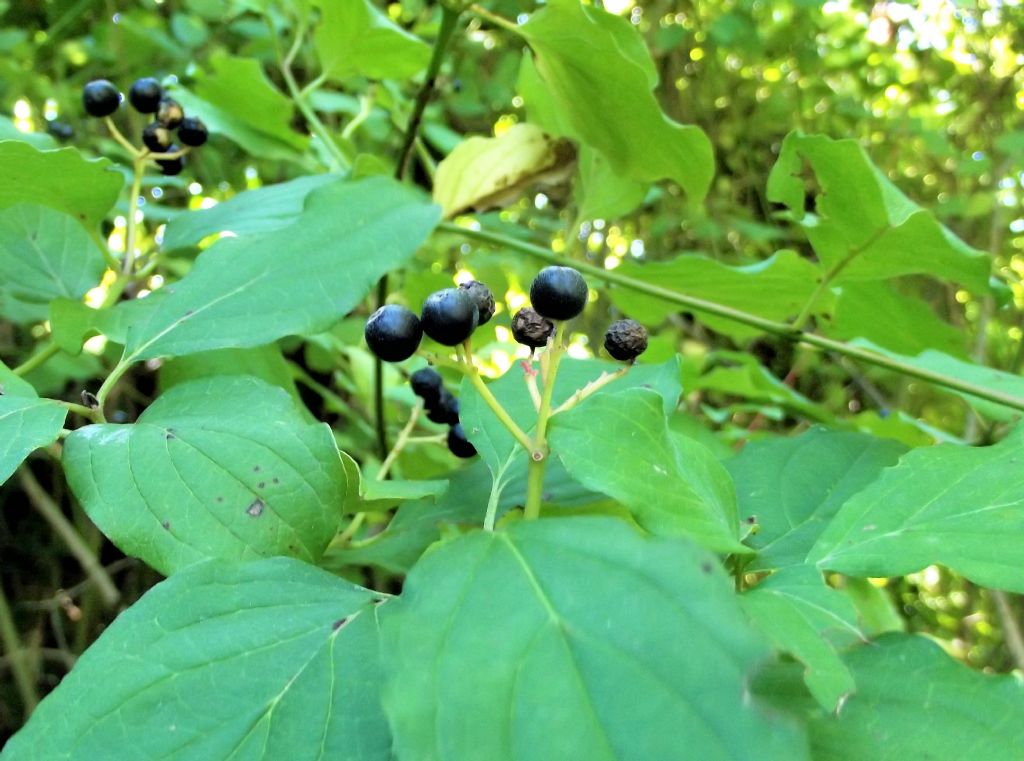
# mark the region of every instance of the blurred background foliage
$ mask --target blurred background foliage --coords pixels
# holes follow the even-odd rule
[[[488,223],[607,267],[633,270],[689,252],[732,266],[758,266],[783,249],[813,257],[803,234],[766,195],[767,179],[791,130],[859,140],[881,172],[969,244],[991,255],[998,276],[985,294],[920,275],[846,285],[817,329],[839,339],[865,338],[884,349],[909,356],[932,348],[1019,376],[1024,357],[1024,9],[1020,2],[768,2],[764,0],[606,0],[604,8],[629,20],[644,36],[654,58],[659,105],[677,122],[700,125],[715,146],[716,174],[704,206],[695,208],[672,183],[646,190],[581,161],[581,182],[608,189],[608,198],[588,194],[589,208],[563,186],[543,189],[486,218]],[[214,137],[179,178],[146,178],[143,235],[158,246],[182,211],[210,208],[238,193],[334,169],[360,174],[391,173],[428,47],[407,38],[391,72],[345,65],[345,19],[332,18],[331,3],[248,0],[115,3],[90,0],[0,1],[0,139],[15,137],[44,148],[71,145],[89,156],[107,156],[129,171],[127,155],[79,106],[82,84],[103,76],[125,89],[138,76],[158,76],[209,125]],[[725,456],[749,438],[793,432],[819,422],[860,429],[916,446],[943,439],[982,444],[999,437],[1008,421],[979,416],[960,398],[921,383],[653,304],[628,306],[654,330],[648,362],[683,354],[687,416],[678,425]],[[0,492],[0,574],[24,640],[38,649],[40,692],[52,686],[114,616],[28,501],[31,478],[12,479]],[[522,40],[473,13],[455,40],[428,110],[412,176],[427,188],[436,163],[466,135],[502,135],[537,109]],[[1016,665],[1005,624],[1024,610],[1019,600],[980,589],[936,566],[905,578],[858,583],[852,591],[883,627],[929,632],[975,666],[1005,672]],[[371,413],[372,360],[359,344],[363,317],[354,314],[328,333],[285,341],[285,363],[248,353],[234,358],[295,387],[315,415],[334,424],[342,448],[372,469],[375,460]],[[438,237],[394,287],[410,305],[455,278],[479,277],[516,308],[538,265],[510,252],[479,250]],[[58,469],[37,458],[32,470],[44,493],[68,510],[130,603],[157,579],[156,574],[118,555],[72,503]],[[29,377],[40,392],[73,398],[116,361],[99,338],[78,357],[60,355]],[[164,387],[189,374],[194,358],[141,369],[117,403],[130,420]],[[376,4],[379,13],[427,43],[437,34],[438,8],[424,0]],[[478,333],[483,356],[499,375],[517,356],[505,312]],[[0,321],[0,355],[10,367],[24,360],[47,325]],[[572,337],[575,356],[588,356],[612,311],[628,307],[602,292]],[[432,477],[453,466],[448,454],[422,449],[399,464],[405,477]],[[0,740],[20,724],[20,707],[0,658]],[[198,246],[186,239],[161,260],[165,276],[186,273]],[[489,0],[485,11],[512,20],[538,7],[528,0]],[[124,246],[126,200],[104,229],[115,251]],[[389,398],[393,420],[406,412],[412,398],[396,382]],[[143,118],[121,111],[122,130],[137,136]]]

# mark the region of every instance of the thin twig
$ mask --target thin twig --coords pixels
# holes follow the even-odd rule
[[[1024,670],[1024,637],[1009,600],[1009,596],[1001,590],[990,590],[996,603],[997,612],[999,617],[1006,645],[1018,669]]]

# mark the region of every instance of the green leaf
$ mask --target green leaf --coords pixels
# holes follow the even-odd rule
[[[14,140],[25,142],[40,150],[51,150],[57,147],[56,142],[52,136],[43,132],[23,132],[16,127],[13,121],[5,116],[0,116],[0,141]]]
[[[770,200],[785,204],[796,219],[803,220],[803,228],[823,265],[831,271],[834,284],[849,280],[875,280],[910,274],[930,274],[942,279],[951,279],[979,292],[987,292],[991,263],[988,254],[967,245],[939,223],[932,214],[911,201],[873,165],[863,148],[854,139],[834,140],[822,135],[804,135],[797,131],[786,137],[778,160],[769,177],[767,192]],[[805,186],[802,178],[804,161],[810,165],[817,182],[816,215],[805,215]]]
[[[202,253],[187,276],[172,286],[173,290],[148,320],[133,326],[128,335],[124,361],[133,362],[152,357],[180,355],[218,348],[241,348],[269,343],[286,335],[321,332],[358,304],[380,276],[408,260],[438,221],[437,207],[423,201],[419,194],[386,178],[374,178],[352,183],[340,182],[319,189],[310,195],[303,213],[293,225],[261,235],[238,239],[223,239]]]
[[[163,250],[168,251],[197,245],[207,236],[229,232],[238,238],[273,231],[294,223],[301,213],[305,202],[310,193],[322,186],[337,181],[339,176],[330,174],[318,174],[243,192],[208,209],[200,209],[176,216],[166,227],[163,242]]]
[[[0,484],[6,481],[33,450],[50,444],[57,439],[66,418],[66,409],[53,400],[37,398],[29,385],[0,376],[0,385],[3,389],[0,399]]]
[[[60,297],[79,299],[89,290],[98,285],[106,267],[103,255],[82,226],[67,214],[39,205],[19,204],[0,211],[0,314],[10,317],[9,307],[16,304],[20,319],[29,317],[34,321],[47,319],[49,301]]]
[[[433,198],[442,208],[443,216],[450,217],[468,210],[484,211],[513,204],[532,185],[564,181],[574,167],[576,151],[570,142],[553,138],[535,125],[521,122],[498,137],[472,137],[464,140],[438,165],[433,190]]]
[[[40,204],[69,215],[89,229],[94,229],[115,203],[124,181],[122,174],[114,169],[110,161],[104,159],[86,160],[73,148],[45,151],[39,151],[23,141],[0,141],[0,209],[21,203]]]
[[[917,368],[952,377],[992,391],[998,392],[1024,399],[1024,378],[1018,375],[953,357],[936,350],[926,350],[915,356],[906,356],[888,350],[862,338],[849,342]],[[976,410],[985,416],[994,420],[1007,421],[1020,419],[1021,411],[959,391],[950,391],[964,399]]]
[[[1024,558],[1019,537],[1024,530],[1024,472],[1021,455],[1024,438],[1024,427],[1020,427],[995,446],[980,448],[946,444],[911,451],[864,489],[847,500],[810,552],[808,560],[823,568],[855,576],[875,577],[904,575],[938,562],[984,586],[1024,592]]]
[[[548,437],[552,453],[560,459],[570,474],[586,487],[603,493],[627,506],[641,526],[658,535],[685,535],[718,552],[748,552],[739,542],[739,528],[733,484],[726,470],[706,448],[690,439],[670,435],[662,400],[655,392],[645,389],[630,389],[617,393],[599,393],[583,405],[555,415],[550,421]]]
[[[38,395],[32,385],[17,375],[6,365],[0,360],[0,396],[6,395],[33,398]]]
[[[359,509],[366,511],[374,511],[387,510],[402,502],[440,496],[447,491],[449,484],[447,479],[406,481],[369,479],[362,482],[363,486],[362,502]]]
[[[898,761],[904,759],[955,759],[970,758],[1013,761],[1024,744],[1024,728],[1018,719],[1024,710],[1024,684],[1014,676],[994,676],[975,672],[948,656],[938,644],[924,637],[888,633],[873,643],[855,649],[844,658],[856,681],[857,691],[843,705],[837,716],[827,714],[796,695],[790,703],[803,709],[808,724],[814,758],[835,761]]]
[[[741,516],[754,516],[760,529],[746,540],[759,553],[748,567],[752,570],[764,570],[802,564],[811,548],[845,501],[877,480],[885,469],[895,465],[905,450],[898,442],[853,432],[842,432],[815,428],[797,437],[748,442],[739,455],[725,462],[725,466],[733,477]]]
[[[575,0],[552,0],[518,29],[534,51],[536,69],[566,116],[574,137],[600,151],[616,171],[636,180],[671,179],[680,185],[694,204],[704,199],[715,169],[711,142],[697,126],[677,124],[663,113],[651,90],[656,80],[652,63],[636,29],[626,20],[590,6],[584,6]]]
[[[282,93],[270,82],[257,59],[230,56],[215,52],[208,60],[211,72],[197,71],[191,91],[179,86],[172,90],[173,96],[178,99],[188,112],[200,117],[212,133],[224,134],[248,152],[264,159],[294,159],[308,148],[309,138],[296,132],[292,127],[294,110],[293,101]]]
[[[781,250],[763,261],[743,266],[731,266],[699,254],[681,254],[669,261],[640,263],[626,260],[616,271],[635,280],[658,285],[684,295],[705,299],[778,321],[790,320],[797,315],[815,290],[815,280],[821,275],[818,267],[792,250]],[[634,318],[649,324],[658,324],[670,315],[682,311],[678,305],[624,288],[612,288],[609,293],[617,307]],[[701,313],[701,319],[716,330],[741,338],[759,335],[761,331]],[[816,311],[826,310],[830,306],[827,298],[821,298]]]
[[[645,537],[617,519],[576,517],[516,523],[505,532],[476,532],[435,547],[408,575],[401,599],[383,609],[384,701],[399,757],[423,759],[639,759],[805,759],[803,740],[790,726],[774,720],[747,693],[747,680],[767,652],[739,610],[730,582],[713,557],[682,540]]]
[[[176,386],[160,397],[131,425],[92,425],[76,430],[66,441],[63,461],[69,484],[91,518],[118,547],[166,574],[205,558],[248,559],[285,554],[315,563],[335,534],[345,505],[346,477],[333,436],[327,425],[306,423],[285,391],[244,376],[201,379]]]
[[[598,152],[586,145],[579,151],[579,186],[576,190],[578,202],[577,216],[581,219],[615,219],[630,213],[643,202],[647,192],[647,184],[634,181],[617,173],[611,163]]]
[[[5,748],[3,761],[103,758],[144,761],[159,758],[169,761],[295,758],[300,747],[321,757],[373,761],[389,757],[390,737],[379,703],[379,636],[374,593],[295,560],[277,558],[248,563],[209,561],[190,567],[154,587],[105,631]]]
[[[358,74],[373,79],[408,79],[426,67],[430,56],[430,46],[395,24],[368,0],[348,0],[344,2],[320,0],[321,18],[314,35],[314,42],[323,73],[335,81]]]
[[[94,335],[103,335],[115,343],[124,345],[129,327],[148,318],[158,305],[169,293],[164,290],[158,290],[142,298],[120,301],[112,307],[101,309],[93,309],[80,301],[64,298],[58,298],[49,303],[49,315],[53,340],[63,351],[73,355],[79,354],[86,339]]]
[[[854,691],[853,677],[837,652],[864,639],[856,624],[857,612],[849,598],[825,584],[819,572],[809,566],[795,566],[779,571],[760,582],[740,598],[743,608],[758,628],[765,633],[778,649],[791,654],[805,665],[804,679],[811,693],[822,707],[829,711],[834,710],[843,697]]]
[[[463,381],[459,395],[461,421],[468,437],[495,475],[504,468],[519,446],[513,436],[496,417],[467,379]],[[605,387],[613,391],[644,386],[655,389],[662,397],[666,414],[675,408],[681,391],[678,359],[674,358],[660,365],[636,365],[623,377],[617,379]],[[525,382],[523,369],[517,364],[496,381],[488,384],[491,391],[513,419],[527,432],[533,429],[537,413]],[[577,360],[566,358],[560,365],[552,397],[554,408],[568,400],[576,391],[605,374],[610,374],[620,369],[620,365],[598,360]],[[591,402],[592,397],[578,406],[585,409]]]
[[[860,337],[886,349],[902,355],[915,355],[930,349],[961,357],[965,356],[965,336],[963,331],[944,321],[923,301],[905,293],[898,291],[885,282],[850,282],[843,285],[836,299],[835,312],[830,321],[818,321],[824,333],[831,337],[844,340]]]

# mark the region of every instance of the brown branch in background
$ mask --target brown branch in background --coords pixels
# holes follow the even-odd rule
[[[1008,594],[1000,590],[990,590],[995,602],[1006,645],[1014,661],[1016,668],[1024,670],[1024,637]]]

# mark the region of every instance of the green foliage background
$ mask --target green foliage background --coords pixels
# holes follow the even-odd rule
[[[117,369],[126,375],[108,399],[119,416],[64,445],[64,462],[79,463],[141,413],[187,431],[191,395],[229,398],[245,440],[223,444],[202,424],[195,435],[248,461],[267,434],[245,420],[253,408],[290,438],[298,474],[343,467],[316,447],[332,437],[369,478],[382,464],[373,427],[373,361],[360,342],[371,288],[388,271],[395,298],[415,309],[428,293],[469,272],[515,302],[542,264],[510,246],[476,246],[447,228],[422,244],[438,215],[414,190],[387,185],[440,23],[440,7],[418,0],[379,4],[255,0],[114,3],[0,1],[0,293],[0,377],[9,414],[39,425],[25,440],[0,441],[0,528],[0,624],[7,626],[0,668],[0,740],[23,725],[26,696],[13,676],[12,640],[29,649],[33,693],[47,694],[120,612],[161,579],[156,572],[120,553],[97,528],[129,550],[151,540],[99,511],[86,512],[68,490],[53,443],[64,415],[9,374],[50,344],[58,348],[23,377],[42,396],[74,401]],[[411,183],[429,189],[436,164],[469,135],[498,136],[527,121],[581,145],[575,178],[519,194],[506,208],[475,215],[481,226],[617,274],[781,322],[796,320],[823,336],[1020,399],[1024,392],[1024,5],[732,1],[604,3],[616,18],[594,17],[577,4],[495,0],[464,15],[441,70],[410,165]],[[772,579],[793,617],[819,606],[870,635],[903,630],[928,634],[973,669],[1003,674],[1023,667],[1020,524],[1008,522],[947,559],[904,544],[844,563],[838,544],[849,532],[872,530],[928,491],[959,474],[976,477],[965,500],[1019,498],[1017,411],[625,288],[602,286],[570,337],[576,357],[592,356],[611,317],[626,313],[651,328],[651,347],[636,370],[648,383],[603,403],[609,416],[623,404],[656,429],[660,447],[634,467],[729,471],[736,494],[692,494],[693,511],[715,511],[720,525],[696,532],[714,550],[729,551],[737,522],[761,518],[747,577],[782,566]],[[479,523],[493,474],[509,480],[499,510],[517,505],[525,475],[504,463],[500,429],[481,460],[461,469],[442,447],[416,447],[394,464],[403,485],[364,495],[369,533],[383,529],[395,505],[403,505],[379,542],[328,547],[335,527],[281,524],[278,548],[374,589],[395,592],[441,524]],[[177,178],[146,175],[138,243],[159,253],[154,279],[130,284],[118,308],[100,314],[82,304],[106,268],[99,249],[124,250],[130,157],[79,105],[82,84],[103,76],[122,87],[147,74],[169,79],[174,96],[206,122],[213,136]],[[607,459],[564,456],[549,471],[550,501],[565,508],[632,515],[655,534],[673,524],[652,507],[660,497],[602,481],[623,460],[609,451]],[[899,702],[877,666],[819,651],[820,621],[791,653],[833,669],[807,687],[819,703],[837,699],[854,678],[873,706]],[[795,514],[833,508],[857,494],[868,513],[807,539],[763,517],[784,501]],[[629,423],[588,430],[596,406],[553,423],[552,444],[576,453],[632,434]],[[477,354],[497,376],[514,361],[506,311],[474,336]],[[956,688],[964,675],[935,667],[926,644],[881,638],[884,655]],[[27,230],[40,229],[56,276],[34,291],[16,265]],[[405,617],[424,630],[421,658],[441,657],[444,639],[430,640],[429,567],[419,567]],[[366,246],[377,251],[325,285],[326,301],[307,298],[306,277]],[[376,605],[310,568],[295,583],[323,595],[348,593],[346,616]],[[812,698],[807,707],[818,753],[837,753],[844,743]],[[106,567],[117,587],[96,585],[60,537],[69,529],[84,541],[86,557]],[[445,551],[496,564],[512,549],[483,535]],[[397,372],[387,368],[387,414],[398,427],[414,401]],[[780,617],[774,590],[762,582],[742,605],[753,620]],[[829,558],[831,590],[813,589],[788,563]],[[84,479],[123,494],[145,491],[120,465]],[[217,247],[247,253],[246,267],[198,256],[227,228],[242,238]],[[207,304],[228,283],[246,297],[219,302],[210,323],[188,323],[181,314]],[[176,546],[138,552],[163,573],[195,558]],[[975,525],[936,498],[934,524],[954,537]],[[286,560],[222,570],[242,580],[292,573]],[[785,695],[801,677],[782,668],[763,674],[766,694]],[[414,738],[416,708],[385,692],[383,703]],[[998,446],[999,454],[934,455],[937,442]],[[639,60],[629,25],[643,36],[651,62],[627,69],[606,49]],[[369,702],[370,745],[388,743],[376,701]],[[735,634],[736,662],[757,661],[758,646]],[[298,620],[291,662],[313,656]],[[411,656],[394,668],[433,689]],[[682,406],[666,419],[659,408],[681,382]],[[327,505],[340,479],[308,487]],[[133,136],[145,122],[122,110],[118,123]],[[218,388],[216,377],[241,373],[260,379]],[[568,571],[555,565],[539,569],[559,589]],[[463,415],[487,414],[466,387]],[[277,255],[289,246],[308,252],[300,266]],[[92,660],[78,681],[102,680],[103,667]],[[601,372],[581,362],[572,378],[584,383]],[[352,634],[376,642],[367,614]],[[519,36],[500,24],[530,14]],[[219,556],[248,560],[244,541]],[[171,294],[159,287],[189,273],[191,279]],[[120,346],[140,364],[119,369]],[[591,523],[580,541],[602,548]],[[530,527],[514,536],[529,555]],[[481,738],[457,736],[457,747],[473,747]],[[272,631],[273,620],[255,620],[253,631]],[[712,637],[693,646],[717,653]],[[507,605],[527,604],[509,588]],[[780,478],[792,492],[770,492]]]

